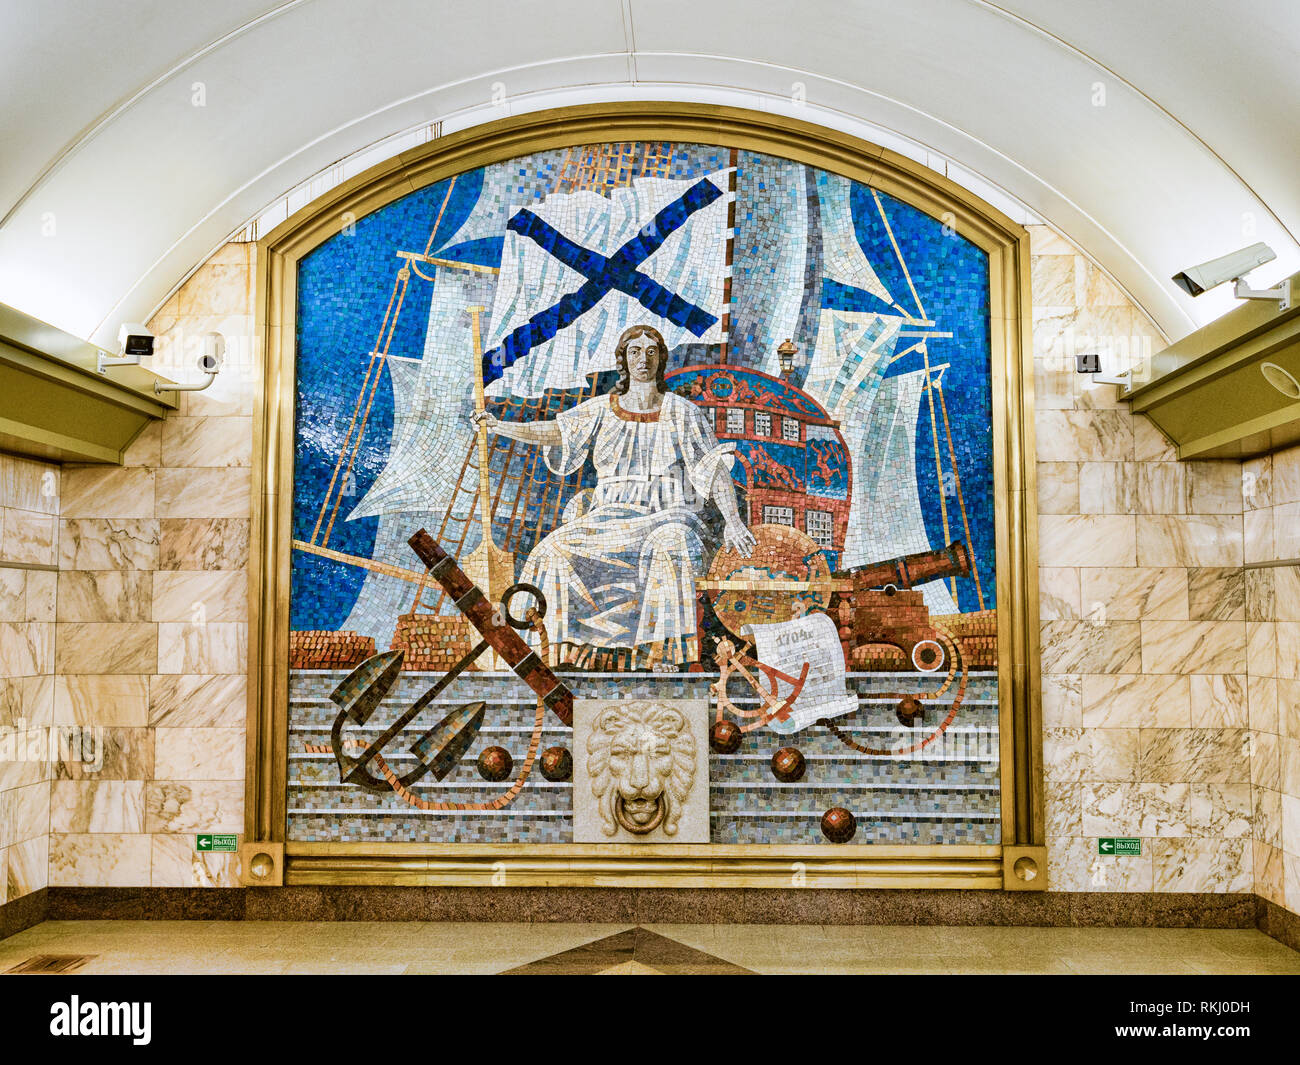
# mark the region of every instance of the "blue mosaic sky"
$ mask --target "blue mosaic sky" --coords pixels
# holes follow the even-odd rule
[[[882,193],[888,220],[926,314],[941,330],[953,333],[952,338],[932,338],[927,343],[931,366],[948,363],[942,379],[957,466],[970,527],[970,547],[978,565],[985,604],[990,609],[996,605],[993,514],[992,427],[988,277],[988,254],[967,240],[946,232],[940,222],[914,208]],[[855,183],[852,195],[853,217],[860,244],[892,294],[916,314],[917,310],[868,188]],[[937,546],[945,541],[928,404],[923,400],[916,435],[916,459],[922,507],[930,542]],[[957,580],[957,599],[963,612],[977,607],[973,577]],[[964,539],[955,493],[947,497],[949,539]],[[917,351],[899,360],[891,370],[896,374],[924,368],[923,356]],[[935,418],[945,470],[947,466],[947,443],[941,408],[936,407]]]

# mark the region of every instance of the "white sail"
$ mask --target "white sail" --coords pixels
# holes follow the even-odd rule
[[[719,170],[708,177],[723,194],[692,214],[637,270],[718,319],[701,337],[652,313],[636,299],[616,289],[606,292],[596,305],[505,370],[503,377],[488,388],[491,395],[539,396],[547,389],[574,389],[588,386],[591,373],[614,368],[613,353],[619,334],[630,325],[646,321],[661,331],[669,348],[684,342],[719,343],[727,217],[728,170]],[[630,187],[614,188],[608,197],[588,190],[550,196],[527,209],[572,242],[608,257],[614,254],[653,220],[656,213],[683,195],[697,180],[635,179]],[[507,230],[493,306],[492,328],[484,347],[490,351],[534,315],[581,288],[589,280],[528,237]]]
[[[363,585],[341,629],[354,631],[375,637],[378,650],[388,649],[395,628],[397,616],[409,609],[415,587],[411,582],[370,571],[365,574]],[[374,547],[369,556],[374,560],[405,568],[419,569],[419,565],[406,541],[413,529],[438,518],[400,511],[394,513],[380,512]],[[412,360],[390,358],[386,364],[394,394],[394,439],[407,438],[415,415],[414,409],[423,363]],[[355,508],[348,518],[356,516]]]
[[[354,631],[375,638],[377,650],[386,650],[390,646],[399,615],[410,610],[417,588],[417,583],[367,570],[361,589],[342,627],[341,631]],[[406,540],[419,527],[436,529],[441,515],[416,512],[408,514],[385,514],[380,516],[374,546],[370,556],[373,560],[416,571],[423,569]],[[427,589],[423,609],[428,611],[436,598],[436,585],[431,594]]]
[[[915,458],[917,419],[925,382],[925,371],[885,377],[894,356],[904,315],[823,308],[804,386],[840,422],[853,463],[851,514],[841,565],[852,567],[931,549],[921,507]],[[868,292],[891,306],[897,306],[862,251],[851,216],[849,179],[818,171],[817,186],[822,222],[823,276],[848,287]],[[932,614],[949,614],[957,611],[948,586],[940,580],[918,586]]]
[[[851,182],[848,178],[818,170],[817,175],[817,189],[822,221],[822,258],[823,276],[849,287],[867,291],[889,304],[894,303],[891,295],[876,274],[866,257],[857,238],[850,205]]]
[[[844,425],[853,457],[853,512],[841,565],[852,567],[931,549],[919,500],[915,454],[917,420],[927,372],[923,370],[883,379],[876,387],[869,418]],[[958,612],[948,587],[942,580],[919,585],[931,614],[952,614]]]
[[[901,319],[871,312],[859,312],[822,308],[818,331],[803,388],[841,421],[861,420],[862,406],[874,392],[873,376],[880,378],[894,352]]]
[[[386,367],[390,377],[394,399],[394,425],[409,423],[412,413],[412,406],[417,390],[422,362],[416,360],[389,357],[386,361]]]
[[[390,513],[442,508],[451,500],[462,460],[472,440],[467,416],[472,407],[472,378],[478,371],[467,307],[490,296],[491,275],[443,267],[436,274],[423,359],[412,392],[395,403],[393,442],[386,465],[369,490],[348,515],[349,520]],[[393,377],[395,395],[405,378]]]
[[[520,179],[518,161],[505,161],[484,166],[481,189],[473,208],[452,236],[439,242],[443,249],[474,241],[502,237],[512,200],[517,199]]]

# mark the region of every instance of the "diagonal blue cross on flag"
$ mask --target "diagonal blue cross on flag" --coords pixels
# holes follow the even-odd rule
[[[718,321],[717,317],[669,290],[637,269],[692,215],[722,197],[722,191],[706,177],[692,186],[679,198],[663,208],[631,239],[609,257],[573,242],[529,210],[521,209],[507,222],[507,228],[533,240],[547,252],[587,279],[578,289],[561,297],[555,304],[535,314],[505,337],[499,346],[482,354],[483,383],[487,384],[502,377],[503,371],[598,304],[610,291],[619,291],[639,301],[648,310],[699,337]]]

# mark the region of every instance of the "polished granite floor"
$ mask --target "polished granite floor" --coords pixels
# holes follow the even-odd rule
[[[54,964],[81,974],[175,973],[540,974],[952,973],[1300,974],[1300,954],[1255,930],[1207,930],[1128,928],[995,928],[989,927],[537,924],[50,921],[0,942],[0,974],[45,956],[74,960]]]

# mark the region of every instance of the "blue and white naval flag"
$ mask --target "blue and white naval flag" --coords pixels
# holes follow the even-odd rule
[[[607,196],[588,191],[550,195],[534,208],[519,208],[509,217],[482,368],[491,395],[537,396],[547,389],[586,388],[591,373],[614,368],[613,353],[618,336],[630,325],[646,322],[661,331],[669,348],[684,342],[719,343],[727,230],[728,169],[697,180],[639,179]]]

